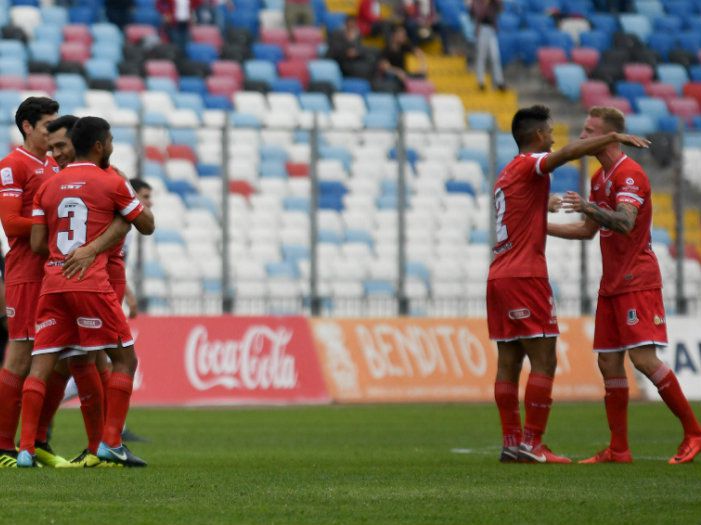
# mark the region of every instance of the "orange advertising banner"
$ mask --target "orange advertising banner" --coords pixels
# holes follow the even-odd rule
[[[311,319],[310,323],[329,392],[334,401],[356,403],[377,402],[492,401],[497,360],[496,344],[488,339],[486,320],[482,319],[436,319],[420,318],[362,319]],[[589,318],[561,318],[559,322],[561,333],[557,346],[558,360],[553,396],[557,400],[601,400],[604,394],[603,384],[592,348],[593,320]],[[630,398],[638,398],[640,393],[635,382],[630,380]],[[521,384],[523,390],[529,367],[526,359]]]

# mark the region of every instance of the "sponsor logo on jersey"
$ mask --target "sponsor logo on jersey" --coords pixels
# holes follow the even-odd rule
[[[629,185],[633,185],[635,183],[634,179],[629,177],[630,178],[627,178],[625,182]]]
[[[530,317],[531,313],[529,309],[525,308],[519,308],[521,309],[510,310],[508,313],[508,317],[513,320],[525,319]]]
[[[59,190],[77,190],[82,188],[86,183],[84,182],[76,182],[74,183],[61,185]]]
[[[2,183],[2,185],[9,185],[13,184],[13,173],[11,168],[9,167],[5,167],[0,170],[0,179]]]
[[[664,317],[661,317],[657,315],[656,314],[653,318],[653,323],[657,326],[665,323],[665,321]]]
[[[42,330],[51,326],[55,326],[57,324],[56,320],[52,318],[53,319],[48,319],[39,323],[38,322],[35,326],[35,332],[37,333]]]
[[[57,166],[52,166],[52,169],[54,173],[58,173],[60,170],[61,169]]]
[[[14,318],[15,316],[15,309],[12,307],[6,307],[6,316],[9,318]]]
[[[103,323],[101,319],[97,318],[79,317],[77,320],[77,325],[83,328],[94,329],[98,329],[102,327]]]
[[[627,313],[627,324],[633,326],[631,325],[635,325],[639,322],[639,318],[638,318],[636,309],[629,309]]]

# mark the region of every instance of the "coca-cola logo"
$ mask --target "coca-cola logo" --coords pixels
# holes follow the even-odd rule
[[[285,390],[294,389],[297,385],[297,375],[295,357],[286,354],[286,348],[293,335],[293,331],[283,328],[272,329],[263,325],[250,326],[240,339],[209,339],[207,328],[199,324],[190,331],[185,348],[185,367],[188,378],[193,387],[199,390],[206,390],[219,386],[229,389],[260,390],[278,389]]]

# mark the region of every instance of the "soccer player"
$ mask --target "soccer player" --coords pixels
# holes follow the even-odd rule
[[[44,97],[29,97],[20,104],[15,115],[15,122],[23,137],[23,145],[14,150],[0,162],[0,219],[10,246],[6,261],[6,310],[10,340],[0,377],[0,467],[14,467],[16,455],[14,440],[18,424],[23,381],[29,370],[35,330],[35,312],[43,275],[44,257],[32,252],[29,240],[32,222],[31,215],[33,197],[40,185],[58,169],[52,158],[47,157],[47,123],[56,118],[59,107],[57,101]],[[41,460],[50,463],[66,461],[55,456],[50,449],[43,450],[40,446]]]
[[[109,124],[99,117],[85,117],[76,122],[70,135],[76,154],[76,162],[69,165],[52,179],[43,184],[35,196],[31,245],[35,252],[49,252],[36,315],[37,331],[30,374],[25,381],[22,399],[22,426],[17,467],[35,466],[34,447],[38,422],[46,390],[46,381],[52,372],[60,353],[67,349],[78,349],[87,352],[104,349],[112,360],[113,368],[106,394],[108,401],[102,440],[96,450],[89,451],[103,460],[129,466],[144,466],[145,462],[131,453],[122,443],[120,436],[128,410],[137,362],[130,330],[115,293],[109,283],[107,269],[107,254],[100,254],[81,280],[67,279],[62,272],[62,265],[67,255],[78,247],[91,242],[108,228],[117,211],[143,234],[151,234],[154,230],[153,214],[139,202],[127,181],[113,174],[105,173],[112,150],[112,138]]]
[[[602,165],[591,180],[591,189],[588,202],[572,191],[563,196],[563,208],[569,212],[578,212],[584,215],[583,221],[571,224],[548,224],[548,234],[569,239],[591,239],[599,231],[603,272],[600,284],[595,320],[594,347],[605,386],[605,405],[610,433],[610,446],[580,463],[630,463],[632,459],[627,437],[627,412],[629,393],[624,361],[627,352],[634,366],[657,386],[660,396],[682,424],[684,436],[676,454],[669,460],[670,464],[689,463],[701,450],[701,428],[673,372],[656,356],[656,348],[666,346],[667,340],[661,276],[658,261],[651,247],[652,204],[650,183],[641,166],[622,152],[618,144],[613,143],[593,153]],[[589,112],[580,138],[588,140],[624,130],[625,125],[624,115],[617,108],[593,107]]]
[[[549,109],[541,105],[518,110],[512,121],[512,133],[520,152],[498,175],[494,188],[496,215],[496,242],[487,285],[487,313],[490,338],[497,341],[498,366],[495,384],[495,400],[500,414],[503,437],[503,447],[500,460],[504,462],[517,461],[548,463],[571,463],[569,459],[552,453],[542,442],[552,402],[551,394],[556,364],[556,337],[559,333],[545,257],[546,219],[549,201],[550,173],[556,168],[572,160],[597,151],[610,144],[619,142],[641,147],[647,146],[647,140],[615,132],[576,141],[551,154],[553,142]],[[522,432],[518,398],[518,382],[525,355],[529,358],[531,369],[525,392],[525,424]]]

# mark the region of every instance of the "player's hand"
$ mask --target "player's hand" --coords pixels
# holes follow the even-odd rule
[[[642,137],[621,133],[616,133],[617,142],[625,145],[632,146],[637,148],[641,148],[648,149],[651,143],[648,139]]]
[[[585,204],[585,202],[580,195],[575,192],[569,191],[564,194],[562,201],[562,209],[567,213],[582,212]]]
[[[130,295],[125,298],[128,310],[128,316],[132,319],[137,317],[138,313],[138,304],[135,297],[132,295]]]
[[[62,273],[68,279],[72,278],[74,275],[78,274],[78,281],[82,280],[86,271],[94,261],[97,255],[95,249],[89,246],[81,246],[68,255],[64,263]]]
[[[559,195],[555,194],[551,194],[549,197],[548,206],[548,211],[552,213],[557,212],[561,209],[562,205],[562,199]]]

